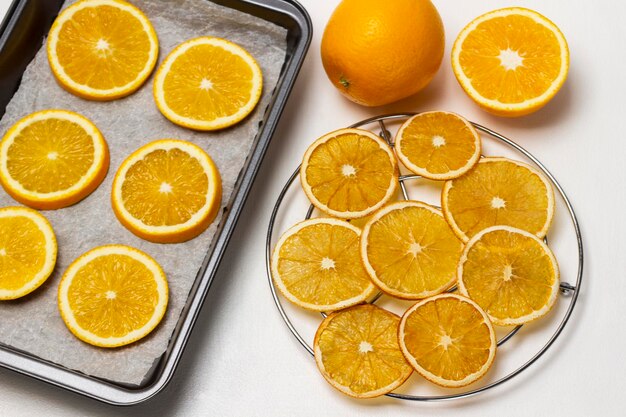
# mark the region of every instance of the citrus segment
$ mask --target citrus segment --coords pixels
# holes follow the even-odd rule
[[[62,318],[69,329],[76,337],[85,342],[100,347],[116,347],[126,345],[144,337],[154,329],[164,316],[168,301],[168,287],[165,275],[158,263],[148,255],[134,248],[122,245],[107,245],[95,248],[82,255],[71,264],[62,277],[58,293],[58,305]]]
[[[559,90],[565,81],[569,66],[569,53],[567,43],[563,35],[556,25],[540,14],[528,9],[514,7],[492,11],[477,18],[466,26],[459,35],[452,48],[452,66],[457,79],[467,94],[483,108],[493,113],[504,116],[520,116],[534,112],[546,104]]]
[[[346,219],[364,217],[380,208],[394,196],[398,186],[398,167],[393,153],[384,140],[369,131],[357,129],[341,129],[323,136],[315,141],[307,150],[304,156],[300,171],[300,178],[304,191],[315,207],[333,216]]]
[[[111,100],[131,94],[139,88],[150,75],[158,59],[158,41],[155,31],[146,16],[137,8],[129,3],[119,0],[81,0],[69,6],[59,14],[50,31],[47,46],[48,57],[52,71],[59,83],[70,92],[84,98],[96,100]]]
[[[548,180],[535,169],[521,162],[503,158],[489,158],[481,158],[478,164],[465,175],[445,183],[442,194],[442,209],[446,219],[459,238],[466,242],[479,231],[494,225],[506,225],[526,230],[541,238],[546,235],[554,214],[554,192]]]
[[[210,37],[202,37],[187,41],[180,45],[169,54],[158,69],[154,84],[154,95],[158,108],[165,117],[174,123],[186,127],[199,130],[215,130],[231,126],[246,117],[254,108],[260,99],[263,81],[261,69],[253,57],[244,49],[238,45],[223,39]]]
[[[109,154],[107,144],[99,131],[93,123],[79,114],[64,110],[45,110],[33,113],[23,118],[10,128],[0,143],[0,182],[6,191],[19,202],[32,207],[42,209],[57,209],[71,205],[83,199],[97,188],[106,175],[109,165]]]
[[[553,306],[557,297],[559,285],[559,272],[557,262],[551,251],[544,242],[528,232],[510,227],[502,226],[488,228],[475,235],[467,244],[458,267],[459,290],[482,306],[493,322],[498,325],[516,325],[525,323],[545,315]]]
[[[286,232],[278,242],[272,256],[272,275],[277,286],[287,299],[304,308],[317,311],[332,311],[360,303],[374,295],[376,289],[369,279],[360,259],[359,246],[360,230],[345,221],[327,218],[320,218],[301,222]]]
[[[326,317],[317,330],[314,341],[314,352],[317,365],[324,378],[334,387],[345,394],[359,398],[371,398],[389,393],[406,381],[412,372],[399,349],[397,336],[399,317],[377,306],[367,304],[352,307],[333,313]]]
[[[456,279],[456,268],[464,246],[449,227],[440,211],[426,204],[414,201],[392,203],[374,214],[363,230],[361,241],[361,256],[370,277],[381,290],[396,297],[408,299],[419,299],[440,293],[452,286]]]
[[[396,135],[395,144],[395,149],[399,159],[410,171],[429,179],[440,180],[452,179],[463,175],[475,165],[480,157],[481,147],[480,137],[474,128],[468,121],[453,113],[438,111],[423,113],[413,116],[404,123]]]
[[[0,300],[7,300],[19,298],[32,292],[44,283],[53,271],[56,262],[57,250],[57,243],[52,227],[46,218],[34,210],[22,207],[6,207],[0,209]]]
[[[121,165],[116,174],[113,182],[112,201],[114,212],[121,223],[133,233],[149,241],[161,243],[178,243],[194,238],[204,231],[215,218],[220,206],[222,192],[220,175],[214,163],[206,152],[194,144],[180,140],[164,139],[155,141],[143,146],[128,157]]]
[[[469,299],[453,294],[443,294],[418,302],[403,315],[398,334],[400,347],[407,360],[417,372],[433,383],[446,387],[461,387],[472,383],[484,376],[494,361],[496,350],[496,340],[493,327],[487,316],[476,303]]]

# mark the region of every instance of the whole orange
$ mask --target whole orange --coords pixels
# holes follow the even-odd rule
[[[368,106],[377,106],[387,104],[415,94],[429,83],[439,68],[442,60],[445,43],[443,23],[437,10],[430,0],[343,0],[337,7],[328,22],[323,35],[321,46],[322,63],[328,76],[334,85],[347,97],[357,103]]]

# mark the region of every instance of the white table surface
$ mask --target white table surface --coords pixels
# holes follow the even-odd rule
[[[11,4],[11,1],[9,0],[0,0],[0,21],[1,21],[3,16],[6,14],[8,9]]]
[[[170,385],[151,402],[131,408],[111,407],[0,369],[0,416],[149,416],[158,415],[273,416],[404,415],[525,416],[624,416],[620,402],[626,385],[625,285],[626,258],[623,254],[626,224],[624,220],[626,176],[624,169],[626,120],[622,101],[626,86],[626,61],[624,51],[626,3],[614,1],[552,0],[522,0],[513,3],[538,10],[555,21],[566,35],[571,51],[571,70],[564,88],[548,106],[532,116],[511,120],[494,117],[480,110],[462,91],[451,72],[449,53],[451,44],[462,26],[483,12],[513,4],[504,0],[435,0],[446,27],[446,52],[442,67],[432,84],[418,96],[380,109],[361,108],[340,96],[326,79],[318,52],[324,25],[338,0],[301,0],[313,19],[314,35],[309,53],[207,300],[181,363]],[[579,217],[585,242],[586,260],[583,289],[571,323],[549,353],[519,378],[482,396],[456,402],[429,404],[409,403],[386,399],[356,401],[339,394],[322,380],[312,360],[287,331],[271,300],[264,268],[264,244],[267,222],[276,196],[310,142],[322,134],[373,115],[397,111],[420,111],[447,108],[517,140],[543,161],[566,189]],[[572,256],[560,263],[577,262]]]

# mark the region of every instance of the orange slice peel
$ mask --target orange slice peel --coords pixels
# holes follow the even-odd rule
[[[57,241],[51,225],[47,219],[35,210],[23,207],[5,207],[0,209],[0,300],[10,300],[19,298],[31,293],[41,286],[52,273],[56,263],[57,251]]]
[[[157,61],[159,48],[156,33],[149,20],[138,8],[127,2],[119,0],[81,0],[69,6],[61,12],[50,29],[47,44],[47,51],[51,69],[59,84],[68,91],[82,98],[94,100],[112,100],[126,96],[138,90],[152,72]]]
[[[361,241],[361,257],[372,281],[384,292],[398,298],[409,299],[422,299],[440,293],[451,287],[456,280],[456,268],[463,249],[463,244],[455,235],[446,222],[440,210],[419,201],[405,201],[389,204],[374,214],[368,223],[364,226]]]
[[[404,383],[412,373],[412,369],[405,360],[398,345],[397,332],[400,318],[394,314],[374,305],[365,304],[338,311],[327,316],[320,325],[314,338],[314,354],[318,368],[328,383],[346,395],[358,398],[371,398],[383,395],[392,391]]]
[[[164,139],[151,142],[137,150],[124,160],[114,178],[111,196],[114,213],[120,222],[130,231],[141,238],[158,243],[179,243],[192,239],[204,231],[214,220],[219,210],[222,193],[221,177],[217,168],[211,158],[202,148],[189,142],[173,139]]]
[[[157,71],[154,83],[153,92],[156,103],[162,114],[173,123],[196,130],[207,131],[222,129],[238,123],[254,110],[261,96],[263,81],[262,71],[254,58],[242,47],[224,39],[212,37],[200,37],[185,42],[176,47],[164,60]]]
[[[481,149],[481,141],[480,136],[476,130],[467,120],[453,113],[440,111],[419,113],[408,119],[401,127],[396,135],[395,144],[395,150],[399,160],[412,172],[426,178],[436,180],[446,180],[460,177],[471,169],[479,160]]]
[[[458,269],[459,293],[471,298],[483,307],[494,324],[504,326],[520,325],[537,319],[547,314],[556,303],[559,287],[559,268],[555,257],[547,245],[534,235],[525,231],[506,226],[495,226],[483,230],[470,239],[465,248]]]
[[[367,130],[347,128],[328,133],[315,141],[307,150],[304,156],[300,171],[300,180],[305,193],[314,206],[333,217],[348,219],[364,217],[376,211],[395,196],[398,186],[399,173],[396,159],[389,145],[381,138]]]
[[[91,345],[108,348],[123,346],[134,342],[146,336],[158,325],[165,313],[168,302],[168,286],[166,276],[157,262],[147,254],[134,248],[123,245],[105,245],[93,249],[80,256],[68,267],[61,280],[58,291],[58,305],[61,316],[67,327],[77,338]]]
[[[480,159],[477,165],[464,176],[445,182],[442,192],[442,210],[445,218],[459,238],[466,242],[475,234],[489,226],[504,225],[526,230],[541,238],[545,236],[552,222],[555,209],[554,191],[548,179],[536,169],[522,162],[501,157],[486,157]]]
[[[45,110],[30,114],[13,125],[5,135],[0,144],[0,182],[8,194],[20,202],[31,207],[41,209],[59,209],[76,203],[85,198],[98,187],[105,177],[109,166],[109,152],[108,147],[101,133],[93,123],[82,115],[65,110]]]
[[[406,311],[400,323],[398,335],[400,347],[406,359],[416,371],[428,380],[438,385],[451,388],[466,386],[483,377],[490,368],[495,358],[497,341],[493,327],[486,313],[473,300],[454,294],[441,294],[418,302]]]

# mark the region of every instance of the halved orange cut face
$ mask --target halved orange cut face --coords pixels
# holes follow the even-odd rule
[[[50,30],[47,47],[48,57],[52,71],[61,86],[74,94],[87,99],[98,100],[110,100],[126,96],[137,90],[151,74],[158,57],[158,41],[155,31],[146,16],[137,8],[131,4],[120,0],[82,0],[71,5],[61,12]]]
[[[300,178],[304,191],[314,206],[335,217],[347,219],[364,217],[374,212],[394,197],[398,186],[398,169],[395,157],[390,147],[383,139],[368,131],[359,129],[341,129],[323,136],[315,141],[305,153],[300,171]]]
[[[553,219],[555,207],[553,189],[545,176],[535,169],[524,163],[501,157],[489,157],[480,159],[478,164],[462,177],[445,182],[442,194],[442,208],[444,216],[458,237],[466,242],[473,236],[485,228],[496,225],[505,225],[525,230],[541,238],[545,236]]]
[[[484,308],[494,324],[506,326],[522,324],[536,319],[548,313],[556,302],[559,285],[559,271],[556,259],[546,244],[535,236],[522,230],[504,226],[494,226],[486,229],[477,234],[468,242],[458,267],[459,288],[461,293],[471,298]]]
[[[450,228],[438,209],[417,201],[406,201],[391,204],[376,212],[364,227],[361,242],[361,256],[371,279],[383,291],[396,297],[407,299],[420,299],[440,293],[452,286],[456,279],[456,268],[464,246]]]
[[[452,64],[455,75],[465,92],[479,105],[490,112],[504,116],[520,116],[536,111],[548,102],[559,90],[565,81],[569,66],[569,53],[567,43],[563,35],[556,25],[537,12],[523,8],[513,7],[493,11],[480,16],[466,26],[456,39],[452,51]]]
[[[398,334],[400,347],[407,360],[417,372],[433,383],[446,387],[460,387],[468,385],[483,377],[492,365],[496,352],[496,340],[493,326],[484,311],[473,300],[454,294],[442,294],[418,302],[403,315]]]

